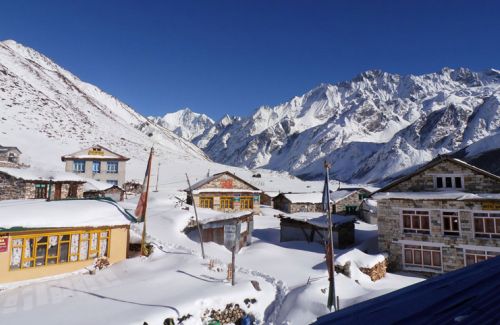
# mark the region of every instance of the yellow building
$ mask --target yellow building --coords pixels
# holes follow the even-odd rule
[[[107,257],[110,263],[115,263],[127,258],[130,223],[135,220],[124,210],[115,203],[107,200],[81,200],[41,201],[12,200],[0,202],[0,283],[6,283],[56,275],[79,270],[91,266],[97,257]]]

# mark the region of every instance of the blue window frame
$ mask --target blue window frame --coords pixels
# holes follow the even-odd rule
[[[92,166],[92,172],[95,173],[100,173],[101,169],[101,162],[99,161],[93,161]]]
[[[118,161],[108,161],[107,164],[107,173],[118,173]]]
[[[85,171],[85,161],[81,160],[75,160],[73,163],[73,172],[80,173],[84,173]]]
[[[114,185],[118,186],[116,185],[118,185],[118,181],[116,180],[106,180],[106,183]]]

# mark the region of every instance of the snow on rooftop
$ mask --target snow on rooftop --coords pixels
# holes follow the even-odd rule
[[[198,220],[200,224],[205,224],[216,221],[220,221],[238,218],[253,213],[249,210],[247,211],[243,211],[227,212],[227,213],[206,208],[197,208]],[[190,221],[195,226],[195,221],[194,216]]]
[[[385,256],[381,254],[374,255],[370,255],[365,253],[358,249],[353,249],[343,254],[340,257],[336,258],[335,264],[340,265],[345,265],[345,263],[349,261],[359,268],[372,268],[377,264],[382,262],[385,260]]]
[[[328,227],[328,219],[324,213],[320,212],[296,212],[298,213],[284,214],[280,214],[279,216],[292,219],[299,221],[305,222],[319,227],[326,228]],[[340,224],[351,222],[355,220],[355,218],[350,216],[340,215],[336,214],[332,214],[332,220],[335,225]]]
[[[377,200],[386,199],[396,199],[419,200],[440,200],[438,199],[447,200],[466,200],[481,199],[500,200],[500,194],[494,193],[480,193],[476,194],[472,193],[456,192],[451,192],[441,191],[439,192],[383,192],[374,194],[372,197]]]
[[[309,193],[281,193],[292,203],[311,203],[315,204],[322,203],[322,199],[323,193],[321,192],[311,192]],[[345,190],[335,191],[330,193],[330,200],[335,203],[353,193],[353,191]]]
[[[8,200],[0,202],[0,229],[10,229],[19,227],[26,228],[56,228],[79,227],[94,227],[126,225],[131,224],[130,217],[124,209],[117,204],[113,202],[102,200],[61,200],[48,202],[44,200]]]
[[[75,174],[63,171],[45,170],[37,168],[29,167],[31,168],[16,168],[0,167],[0,172],[4,173],[19,179],[28,180],[37,180],[50,181],[52,178],[52,181],[71,181],[84,182],[88,180],[79,176]]]
[[[86,183],[84,185],[84,191],[104,191],[113,187],[114,185],[109,183],[98,181],[91,179],[86,179]]]
[[[232,188],[228,189],[224,188],[200,188],[202,189],[192,190],[193,194],[206,193],[215,193],[213,192],[220,193],[260,193],[263,191],[257,190],[242,189]]]

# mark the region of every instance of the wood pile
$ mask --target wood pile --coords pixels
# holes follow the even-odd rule
[[[221,310],[218,309],[206,310],[202,318],[207,318],[214,321],[218,321],[222,324],[235,324],[242,318],[247,314],[238,304],[233,304],[231,303],[226,305],[225,309]]]
[[[387,268],[387,260],[382,261],[384,262],[380,262],[371,268],[360,268],[360,271],[366,274],[370,277],[372,281],[376,281],[379,280],[385,276]]]

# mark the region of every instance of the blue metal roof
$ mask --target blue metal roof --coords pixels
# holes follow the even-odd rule
[[[368,300],[363,302],[320,317],[313,324],[425,324],[500,324],[500,256],[483,262],[435,277],[376,298]]]

